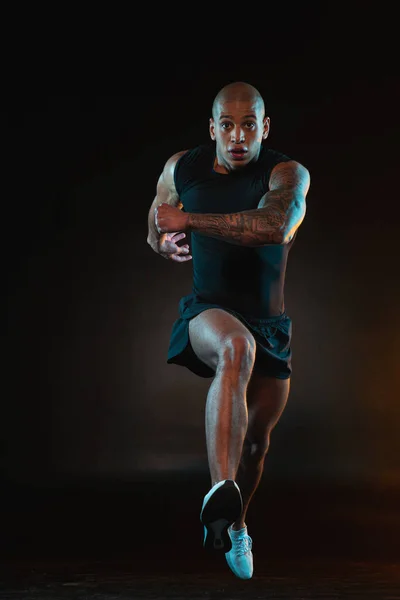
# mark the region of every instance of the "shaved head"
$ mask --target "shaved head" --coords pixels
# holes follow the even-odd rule
[[[257,89],[253,86],[244,82],[234,82],[225,86],[219,91],[214,100],[212,108],[212,115],[214,119],[218,119],[223,104],[227,102],[247,102],[255,104],[256,109],[261,111],[263,118],[265,113],[265,108],[263,98]]]

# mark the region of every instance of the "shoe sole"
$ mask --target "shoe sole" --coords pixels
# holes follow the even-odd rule
[[[206,550],[229,552],[232,547],[232,543],[228,531],[229,526],[236,521],[241,514],[243,507],[241,495],[239,489],[233,480],[226,480],[211,496],[207,501],[201,512],[200,519],[206,530],[203,546]]]

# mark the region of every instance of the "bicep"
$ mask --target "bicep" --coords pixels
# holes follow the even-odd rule
[[[175,186],[174,175],[175,168],[178,160],[186,151],[182,151],[173,155],[166,163],[157,183],[157,189],[155,201],[157,205],[164,202],[177,207],[180,203],[179,196]]]
[[[310,183],[310,175],[308,170],[301,164],[296,161],[290,161],[278,163],[272,170],[269,181],[269,190],[290,190],[297,193],[305,198],[309,189]]]
[[[159,178],[156,189],[156,195],[155,202],[157,205],[163,203],[167,203],[173,206],[177,206],[179,203],[179,196],[175,188],[175,185],[170,183],[163,172]]]
[[[306,197],[310,184],[310,176],[308,170],[302,165],[294,160],[277,164],[273,169],[270,176],[269,185],[269,191],[261,198],[258,208],[264,210],[271,220],[275,223],[277,228],[282,235],[282,243],[287,243],[292,239],[297,229],[303,221],[306,211]]]

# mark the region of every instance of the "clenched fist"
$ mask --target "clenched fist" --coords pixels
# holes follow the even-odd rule
[[[163,203],[155,209],[155,223],[158,233],[168,233],[185,231],[188,227],[189,217],[187,213],[183,213],[180,209],[172,206],[166,203]]]

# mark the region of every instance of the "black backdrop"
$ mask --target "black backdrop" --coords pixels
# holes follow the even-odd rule
[[[231,81],[245,80],[262,92],[272,124],[268,145],[297,159],[309,168],[312,180],[307,213],[288,263],[285,305],[294,322],[292,391],[286,411],[274,433],[267,468],[271,476],[292,480],[365,481],[380,485],[400,483],[398,375],[399,303],[397,165],[399,90],[390,15],[354,8],[354,15],[333,6],[315,9],[281,6],[261,13],[256,6],[245,11],[213,7],[212,13],[184,13],[181,26],[175,13],[113,17],[112,23],[81,28],[77,47],[75,32],[53,47],[61,26],[53,23],[50,43],[28,43],[22,35],[15,46],[3,103],[3,235],[7,296],[4,377],[0,424],[0,468],[5,480],[49,483],[65,478],[135,479],[140,473],[205,472],[204,405],[208,384],[184,369],[165,363],[169,334],[180,297],[191,288],[191,264],[170,264],[154,254],[146,244],[148,209],[154,197],[156,181],[167,158],[175,152],[207,140],[211,103],[219,88]],[[78,14],[71,17],[78,29]]]

